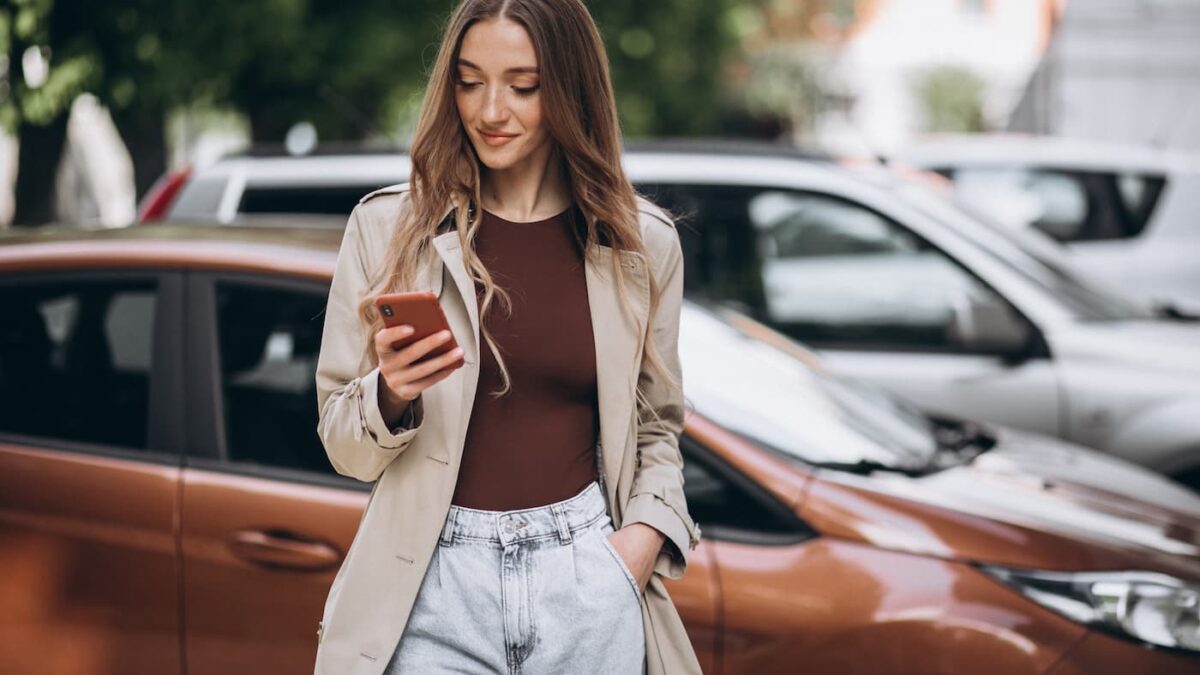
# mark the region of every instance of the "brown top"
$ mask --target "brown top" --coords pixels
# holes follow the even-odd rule
[[[549,219],[523,223],[507,221],[485,210],[473,246],[496,283],[508,291],[513,305],[509,316],[497,298],[485,321],[505,360],[513,389],[499,399],[491,394],[502,387],[501,371],[481,335],[479,380],[467,434],[453,504],[484,510],[509,510],[541,506],[574,496],[597,476],[595,448],[599,429],[595,348],[582,253],[572,227],[580,221],[577,211],[570,209]],[[478,297],[482,299],[482,286],[477,284]]]

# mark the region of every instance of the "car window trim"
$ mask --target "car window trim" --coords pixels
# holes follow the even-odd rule
[[[230,461],[226,459],[207,457],[188,457],[188,469],[202,470],[224,475],[308,485],[365,492],[371,492],[375,482],[367,482],[334,473],[320,473],[306,470]]]

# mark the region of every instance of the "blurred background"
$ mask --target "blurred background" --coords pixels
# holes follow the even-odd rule
[[[853,675],[1196,675],[1200,666],[1200,173],[1200,0],[586,0],[607,42],[625,137],[624,169],[637,190],[672,213],[686,269],[679,349],[689,413],[680,444],[687,509],[704,530],[684,577],[667,582],[706,673],[793,674],[796,670]],[[0,0],[0,675],[311,673],[319,639],[381,667],[380,644],[355,645],[328,598],[380,474],[402,448],[335,468],[319,434],[316,376],[329,284],[348,214],[367,192],[408,179],[410,138],[451,0]],[[414,542],[395,557],[424,565]]]
[[[753,137],[823,149],[845,157],[877,157],[899,153],[926,134],[942,132],[1028,132],[1183,149],[1199,146],[1200,80],[1200,4],[1189,0],[910,0],[609,0],[589,3],[608,46],[624,130],[628,137]],[[321,148],[406,148],[450,0],[171,0],[6,0],[0,8],[0,224],[19,227],[55,221],[116,226],[133,221],[138,203],[159,177],[181,167],[204,167],[227,153],[255,148],[302,154]]]

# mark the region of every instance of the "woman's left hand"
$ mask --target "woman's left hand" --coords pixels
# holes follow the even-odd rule
[[[643,592],[653,573],[654,566],[665,540],[665,535],[647,524],[639,522],[630,524],[608,535],[610,542],[635,578],[639,587]]]

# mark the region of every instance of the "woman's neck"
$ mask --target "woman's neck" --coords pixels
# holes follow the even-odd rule
[[[561,170],[556,153],[547,153],[545,160],[540,162],[531,162],[525,165],[497,171],[484,168],[481,174],[481,198],[484,209],[506,220],[517,222],[527,222],[545,219],[563,212],[570,206],[571,199],[566,179]]]

